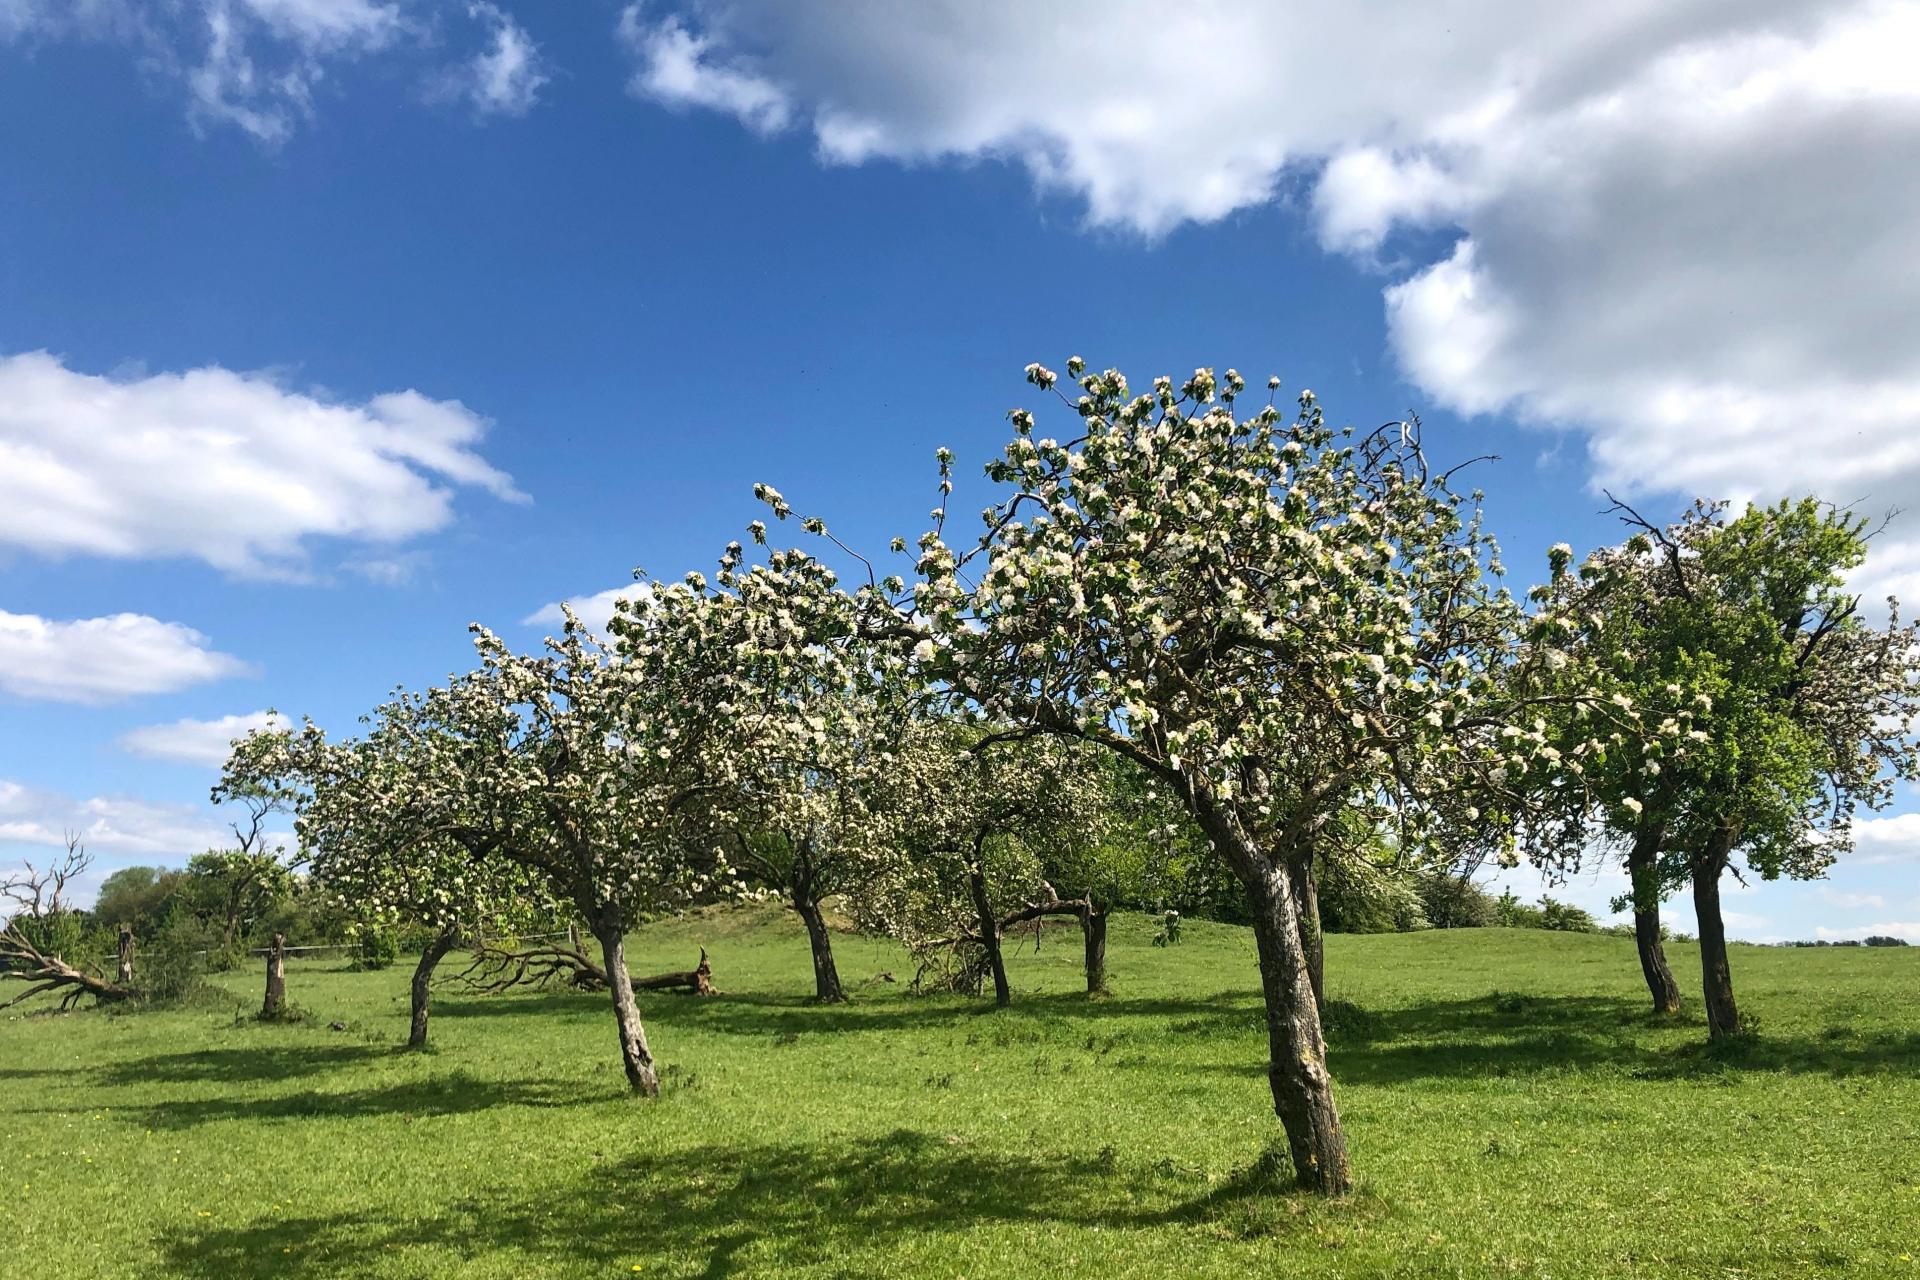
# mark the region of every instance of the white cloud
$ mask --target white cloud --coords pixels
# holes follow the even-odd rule
[[[1827,902],[1840,907],[1852,909],[1879,909],[1886,906],[1884,894],[1840,891],[1823,886],[1817,889],[1821,897]]]
[[[105,796],[77,799],[0,779],[0,842],[61,847],[69,834],[77,835],[90,852],[155,857],[185,857],[223,844],[232,834],[194,806],[158,803],[122,796]]]
[[[1871,0],[1631,0],[1611,5],[1356,5],[1219,0],[1175,8],[1146,1],[858,3],[804,9],[767,0],[709,0],[695,25],[635,5],[621,22],[642,95],[732,113],[761,131],[804,126],[826,162],[1000,159],[1024,166],[1039,188],[1083,200],[1088,222],[1154,236],[1268,202],[1297,185],[1325,246],[1397,275],[1384,292],[1391,342],[1402,369],[1441,406],[1588,429],[1598,481],[1628,489],[1745,498],[1807,488],[1876,510],[1920,500],[1920,184],[1920,83],[1909,67],[1920,38],[1920,6]]]
[[[600,636],[607,635],[607,624],[615,612],[615,602],[621,599],[640,598],[651,592],[651,584],[633,582],[589,595],[570,597],[564,601],[546,604],[522,620],[523,625],[551,627],[557,631],[564,623],[563,604],[571,609],[590,632]]]
[[[636,60],[636,69],[628,86],[633,93],[674,109],[705,108],[732,114],[753,131],[766,134],[782,131],[790,123],[791,107],[785,92],[735,59],[710,59],[714,47],[711,41],[690,32],[677,18],[669,17],[655,24],[643,20],[644,7],[636,2],[623,10],[617,32]]]
[[[185,718],[171,723],[145,726],[128,731],[119,738],[119,745],[130,753],[147,758],[219,768],[228,759],[233,741],[257,729],[286,728],[290,722],[272,711],[264,710],[250,713],[229,715],[207,720]]]
[[[196,124],[219,123],[235,125],[266,145],[282,144],[313,112],[313,93],[332,63],[378,52],[403,31],[399,6],[351,0],[201,0],[200,17],[204,31],[204,55],[184,72],[191,99],[190,117]]]
[[[1849,860],[1862,864],[1874,864],[1913,859],[1920,855],[1920,811],[1887,816],[1856,819],[1851,826],[1855,852]]]
[[[1899,937],[1910,943],[1920,944],[1920,921],[1883,921],[1836,929],[1821,926],[1815,929],[1815,935],[1819,938],[1830,940],[1846,939],[1861,940],[1869,936],[1888,936]]]
[[[316,98],[325,86],[341,84],[352,65],[375,58],[432,62],[447,41],[445,28],[461,16],[480,27],[488,46],[479,56],[432,73],[428,81],[472,102],[479,114],[519,114],[530,108],[547,77],[532,41],[503,8],[483,0],[458,6],[439,0],[170,0],[165,5],[127,0],[0,0],[0,41],[77,38],[113,41],[129,46],[144,70],[185,90],[188,120],[198,132],[230,125],[271,149],[285,143],[317,114]]]
[[[436,78],[430,96],[465,102],[481,115],[525,116],[538,102],[540,92],[550,81],[541,52],[527,31],[499,6],[484,0],[467,5],[468,15],[485,28],[486,46],[465,62]]]
[[[438,529],[451,521],[452,485],[478,486],[506,500],[524,500],[512,481],[473,451],[488,423],[456,400],[435,401],[411,389],[354,403],[291,390],[269,375],[237,373],[218,367],[119,379],[71,371],[56,356],[39,352],[0,357],[0,542],[51,555],[78,553],[124,558],[191,556],[237,574],[296,575],[303,569],[308,538],[325,537],[389,544]]]
[[[201,683],[249,673],[250,669],[236,657],[210,649],[206,636],[186,626],[132,613],[68,621],[0,611],[0,691],[31,699],[100,704],[142,695],[170,692]]]

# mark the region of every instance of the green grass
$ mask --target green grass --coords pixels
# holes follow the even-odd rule
[[[254,1023],[255,974],[235,976],[223,1008],[13,1017],[0,1022],[0,1147],[7,1165],[0,1277],[618,1276],[1920,1276],[1920,950],[1734,950],[1736,981],[1760,1033],[1730,1055],[1708,1054],[1697,1018],[1660,1023],[1645,1015],[1631,943],[1600,937],[1491,930],[1329,939],[1334,1068],[1361,1189],[1339,1204],[1272,1191],[1258,1161],[1278,1130],[1268,1107],[1252,948],[1244,931],[1190,921],[1181,946],[1155,950],[1142,920],[1116,921],[1110,958],[1116,996],[1095,1003],[1078,994],[1077,937],[1018,948],[1014,1009],[905,994],[903,958],[871,939],[839,938],[840,965],[858,1003],[815,1009],[803,935],[793,920],[756,908],[652,927],[634,939],[635,970],[683,968],[708,945],[722,998],[654,996],[643,1003],[668,1092],[654,1104],[626,1098],[603,997],[562,994],[439,995],[429,1054],[404,1054],[406,968],[362,974],[325,962],[289,965],[289,995],[309,1016],[293,1026]],[[1681,945],[1672,960],[1687,977],[1697,957]]]

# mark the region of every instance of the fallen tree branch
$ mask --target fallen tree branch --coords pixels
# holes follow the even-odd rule
[[[717,993],[711,982],[711,969],[706,950],[701,947],[699,961],[694,969],[631,979],[634,989],[659,990],[669,990],[682,989],[699,996],[710,996]]]
[[[27,983],[27,990],[0,1004],[0,1009],[10,1008],[38,994],[61,990],[60,1009],[68,1009],[88,994],[107,1004],[142,998],[143,993],[129,983],[110,982],[96,971],[71,965],[58,955],[45,950],[34,935],[47,936],[49,923],[69,913],[64,896],[69,882],[83,875],[92,861],[75,835],[68,835],[65,856],[44,868],[25,863],[23,869],[0,880],[0,902],[9,902],[17,909],[0,932],[0,980]]]
[[[606,991],[608,984],[605,969],[578,947],[562,944],[544,945],[518,950],[483,942],[474,947],[473,957],[465,969],[440,980],[444,982],[457,982],[481,993],[496,994],[521,985],[541,987],[557,984],[581,991]],[[703,996],[716,994],[711,982],[711,968],[705,948],[701,949],[697,968],[630,979],[635,990],[684,990]]]
[[[102,1002],[111,1003],[140,999],[143,993],[135,987],[108,981],[98,974],[69,964],[59,956],[44,953],[21,932],[16,924],[0,931],[0,980],[28,983],[28,989],[0,1004],[0,1009],[10,1008],[36,995],[63,989],[60,1008],[67,1009],[89,994]]]

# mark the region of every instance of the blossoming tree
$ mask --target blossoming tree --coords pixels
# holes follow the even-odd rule
[[[772,550],[765,564],[746,566],[742,547],[730,544],[711,587],[696,575],[686,586],[699,603],[683,602],[675,615],[646,602],[625,608],[611,624],[623,645],[650,645],[697,614],[700,628],[688,644],[725,656],[730,664],[727,693],[710,704],[711,714],[733,719],[733,791],[703,809],[733,866],[762,888],[780,895],[803,921],[809,937],[817,999],[824,1004],[845,1001],[823,905],[832,896],[860,896],[900,858],[895,832],[901,743],[913,699],[899,654],[863,639],[856,624],[854,603],[830,568],[797,550]],[[755,524],[755,537],[764,542],[765,527]]]
[[[1090,893],[1063,899],[1044,874],[1046,863],[1092,865],[1111,816],[1101,763],[1079,745],[1020,732],[989,733],[958,723],[927,720],[919,723],[901,753],[897,801],[897,836],[909,856],[895,865],[897,873],[876,883],[857,905],[862,922],[897,937],[921,961],[922,973],[941,970],[958,986],[977,991],[980,979],[990,975],[999,1006],[1012,1003],[1001,939],[1012,926],[1050,916],[1073,916],[1082,926],[1090,994],[1105,988],[1105,909]]]
[[[1659,903],[1668,891],[1690,884],[1698,923],[1710,1036],[1719,1040],[1740,1030],[1727,953],[1719,883],[1738,855],[1761,878],[1817,878],[1847,849],[1856,812],[1886,805],[1898,780],[1920,777],[1920,753],[1911,731],[1920,701],[1920,628],[1900,623],[1891,598],[1884,627],[1865,620],[1843,580],[1866,556],[1865,522],[1808,498],[1727,516],[1723,504],[1697,504],[1680,520],[1661,528],[1616,503],[1633,534],[1623,544],[1594,551],[1573,574],[1565,568],[1571,552],[1557,547],[1555,580],[1541,600],[1576,626],[1576,656],[1564,676],[1578,687],[1633,701],[1664,726],[1684,722],[1684,734],[1620,739],[1588,762],[1588,787],[1539,847],[1544,858],[1575,863],[1593,836],[1623,844],[1643,969],[1657,1010],[1677,1009],[1680,996],[1659,943]]]
[[[1331,823],[1358,808],[1418,840],[1444,824],[1497,824],[1551,762],[1528,682],[1557,642],[1554,632],[1528,629],[1514,600],[1494,584],[1498,555],[1474,508],[1423,455],[1417,424],[1398,422],[1358,435],[1329,428],[1311,391],[1290,424],[1271,403],[1242,420],[1232,407],[1245,382],[1201,368],[1180,387],[1164,377],[1137,395],[1119,372],[1090,373],[1076,357],[1067,367],[1080,386],[1071,438],[1040,437],[1031,411],[1012,412],[1013,438],[987,473],[1013,492],[983,512],[984,533],[957,551],[947,538],[944,504],[918,542],[914,587],[890,600],[894,620],[874,623],[910,641],[924,674],[995,720],[1095,743],[1127,757],[1178,796],[1250,898],[1269,1033],[1269,1084],[1300,1184],[1333,1195],[1351,1186],[1348,1157],[1327,1067],[1301,911],[1302,886]],[[1027,379],[1044,392],[1056,388],[1057,375],[1034,364]],[[942,495],[951,494],[951,453],[940,452]],[[777,516],[792,510],[775,490],[762,491]]]
[[[445,798],[434,789],[446,783],[445,759],[460,748],[425,714],[421,696],[402,694],[373,719],[369,734],[335,743],[309,720],[299,729],[256,730],[236,743],[223,772],[223,789],[271,790],[288,798],[302,855],[309,874],[353,916],[356,928],[381,929],[404,923],[426,928],[431,934],[411,978],[409,1048],[427,1044],[432,982],[437,965],[464,938],[476,938],[483,930],[513,931],[556,910],[544,878],[500,854],[497,847],[472,829],[448,824]]]

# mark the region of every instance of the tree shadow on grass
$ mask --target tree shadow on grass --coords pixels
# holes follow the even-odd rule
[[[881,1274],[886,1248],[907,1240],[959,1235],[983,1225],[1042,1223],[1123,1231],[1204,1221],[1257,1221],[1263,1233],[1294,1232],[1325,1216],[1371,1213],[1368,1201],[1333,1204],[1299,1196],[1277,1196],[1267,1184],[1230,1185],[1193,1200],[1191,1178],[1120,1168],[1110,1152],[1019,1154],[974,1149],[957,1139],[900,1130],[838,1144],[720,1144],[605,1163],[592,1176],[571,1185],[473,1194],[430,1209],[414,1203],[387,1214],[284,1218],[232,1227],[192,1223],[160,1243],[165,1257],[179,1274],[308,1276],[359,1274],[381,1260],[423,1247],[466,1260],[485,1258],[537,1274],[552,1266],[588,1274],[643,1268],[647,1275],[687,1277],[764,1273],[835,1262],[848,1274]],[[1278,1210],[1249,1219],[1249,1196]],[[1038,1275],[1049,1272],[1049,1258],[1035,1257]]]
[[[1652,1080],[1722,1076],[1742,1072],[1822,1073],[1837,1076],[1920,1070],[1920,1033],[1830,1034],[1817,1037],[1750,1035],[1725,1045],[1709,1046],[1699,1017],[1672,1018],[1653,1014],[1638,1000],[1615,997],[1539,996],[1497,992],[1468,999],[1433,1001],[1377,1012],[1352,1011],[1330,1019],[1330,1064],[1337,1080],[1391,1086],[1427,1078],[1542,1075],[1570,1072],[1612,1072]],[[1679,1045],[1648,1043],[1645,1032],[1676,1027],[1687,1028],[1698,1037]]]
[[[306,1078],[316,1074],[392,1056],[393,1049],[369,1044],[309,1045],[264,1045],[153,1055],[104,1064],[93,1071],[94,1082],[111,1088],[156,1083],[257,1083]]]
[[[625,1096],[624,1092],[585,1089],[578,1081],[494,1080],[458,1071],[450,1074],[359,1089],[307,1090],[265,1097],[252,1094],[175,1100],[121,1112],[130,1122],[149,1129],[182,1130],[222,1121],[299,1121],[315,1119],[354,1119],[396,1115],[408,1117],[457,1115],[501,1107],[552,1107],[593,1105]]]
[[[751,993],[728,994],[671,1006],[671,1017],[680,1025],[697,1026],[723,1034],[747,1035],[824,1033],[836,1036],[865,1033],[890,1033],[901,1028],[952,1028],[974,1030],[996,1023],[1012,1026],[1047,1026],[1069,1036],[1108,1026],[1116,1030],[1139,1018],[1242,1016],[1233,1010],[1251,1007],[1257,1019],[1257,996],[1232,991],[1215,998],[1089,998],[1083,993],[1016,993],[1012,1006],[999,1010],[988,997],[889,995],[883,999],[822,1006],[805,997]]]

